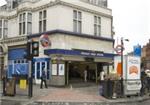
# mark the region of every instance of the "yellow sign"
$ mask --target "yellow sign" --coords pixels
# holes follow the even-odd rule
[[[27,85],[26,87],[26,80],[20,80],[20,89],[26,89]]]

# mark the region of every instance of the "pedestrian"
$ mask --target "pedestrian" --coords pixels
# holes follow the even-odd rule
[[[141,72],[141,83],[142,87],[141,85],[140,95],[143,96],[145,94],[145,90],[147,86],[146,87],[147,83],[146,74],[144,70],[142,71]]]
[[[104,83],[103,82],[105,78],[105,74],[104,70],[102,70],[99,75],[100,81],[100,83]]]
[[[147,82],[148,91],[150,92],[150,69],[147,68],[145,71]]]
[[[45,85],[45,88],[47,88],[46,78],[46,76],[47,78],[46,73],[44,69],[42,72],[41,81],[41,86],[40,87],[42,90],[43,86],[43,81]]]
[[[84,82],[87,82],[87,70],[85,68],[84,73]]]

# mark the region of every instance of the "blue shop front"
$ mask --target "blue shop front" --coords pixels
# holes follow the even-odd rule
[[[101,71],[102,70],[104,70],[107,74],[109,71],[108,72],[109,67],[109,63],[112,62],[114,55],[115,54],[101,52],[99,51],[84,50],[76,49],[69,50],[65,49],[45,49],[44,52],[45,56],[37,57],[33,58],[33,68],[32,73],[34,80],[35,83],[38,84],[40,83],[40,79],[43,70],[46,70],[47,76],[47,80],[49,85],[55,85],[59,86],[68,85],[72,83],[74,83],[74,81],[80,82],[84,82],[84,72],[86,68],[87,70],[87,81],[96,83],[98,82],[98,78]],[[29,63],[24,57],[25,48],[21,47],[23,48],[13,48],[9,49],[8,58],[9,62],[8,67],[7,77],[11,79],[13,75],[19,75],[17,76],[26,75],[28,76],[31,73],[29,69]]]
[[[7,76],[8,78],[12,78],[14,76],[23,77],[21,76],[26,76],[28,77],[31,72],[30,73],[29,67],[29,63],[25,57],[24,56],[24,55],[26,51],[26,49],[22,47],[23,48],[12,48],[8,50],[8,65]],[[46,57],[35,57],[37,58],[33,58],[33,65],[32,65],[33,67],[32,74],[35,81],[35,83],[39,84],[40,82],[40,78],[42,74],[42,70],[46,70],[47,76],[47,80],[51,79],[50,78],[50,58]]]

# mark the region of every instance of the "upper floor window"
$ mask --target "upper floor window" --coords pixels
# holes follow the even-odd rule
[[[46,30],[46,24],[47,26],[46,22],[47,24],[46,20],[47,16],[47,11],[45,10],[41,11],[39,13],[39,32],[45,32]]]
[[[19,17],[19,35],[31,34],[32,32],[32,14],[27,12],[20,14]]]
[[[28,13],[27,20],[27,34],[31,34],[32,32],[32,14],[30,13]]]
[[[0,38],[7,37],[8,33],[8,20],[2,19],[0,21]]]
[[[95,16],[94,17],[94,35],[96,36],[100,36],[101,34],[101,17]]]
[[[2,20],[0,20],[0,38],[2,38],[2,33],[3,35],[2,31],[3,27],[2,29]]]
[[[83,0],[81,1],[87,2],[94,5],[100,6],[107,7],[107,0]]]
[[[81,33],[82,31],[82,13],[80,11],[74,10],[73,13],[73,31],[76,32]]]

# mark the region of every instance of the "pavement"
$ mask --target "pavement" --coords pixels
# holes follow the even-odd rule
[[[28,89],[24,90],[19,88],[18,84],[17,86],[16,95],[14,96],[2,96],[2,91],[0,91],[0,95],[1,95],[0,99],[2,104],[0,104],[1,105],[5,105],[4,103],[5,101],[6,105],[114,105],[117,103],[127,103],[142,102],[150,99],[150,97],[147,95],[146,95],[142,97],[138,96],[134,96],[129,98],[125,97],[126,98],[107,99],[99,95],[98,88],[99,90],[99,86],[93,83],[85,83],[87,84],[81,83],[83,84],[72,84],[66,87],[55,87],[49,86],[47,90],[47,88],[40,89],[40,86],[38,85],[34,85],[33,88],[33,97],[31,98],[28,97]],[[16,103],[17,104],[12,104],[12,102]],[[2,90],[1,88],[0,90]],[[124,104],[120,104],[122,105]],[[8,102],[10,103],[7,103]]]

